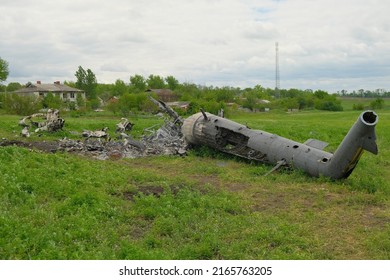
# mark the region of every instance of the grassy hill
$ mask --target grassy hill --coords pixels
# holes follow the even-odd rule
[[[390,111],[380,109],[377,130],[379,155],[364,153],[356,169],[348,179],[339,181],[310,177],[299,171],[280,171],[264,177],[272,167],[225,155],[203,147],[192,150],[187,157],[164,156],[132,159],[100,161],[65,153],[47,153],[14,146],[0,147],[0,259],[390,259],[390,183],[389,161],[390,157]],[[361,112],[347,110],[343,112],[329,112],[309,111],[292,113],[278,112],[251,114],[247,113],[233,114],[231,118],[252,128],[265,130],[301,142],[309,138],[316,138],[330,143],[329,150],[333,152]],[[78,138],[70,132],[109,126],[112,131],[119,119],[108,115],[97,114],[89,117],[66,118],[65,131],[53,135],[33,136],[29,141],[48,141],[64,137]],[[19,132],[16,116],[0,115],[0,137],[16,139]],[[141,135],[143,128],[162,121],[152,117],[139,117],[131,121],[136,123],[134,135]]]

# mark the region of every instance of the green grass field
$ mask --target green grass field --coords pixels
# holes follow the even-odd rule
[[[280,171],[264,177],[272,167],[225,155],[203,147],[194,149],[185,157],[164,156],[135,159],[100,161],[65,153],[50,154],[13,146],[0,147],[0,259],[390,259],[390,129],[390,110],[378,110],[379,120],[377,127],[379,155],[364,153],[356,169],[348,179],[339,181],[310,177],[299,171]],[[232,114],[231,118],[252,128],[264,130],[301,142],[309,138],[316,138],[330,143],[329,151],[334,151],[361,112],[347,110],[343,112],[304,111],[290,114],[283,112]],[[112,132],[119,118],[101,114],[86,117],[66,118],[65,131],[53,135],[33,136],[29,141],[48,141],[65,137],[76,137],[70,132],[109,126]],[[17,125],[18,117],[2,114],[0,118],[0,138],[17,139],[20,129]],[[144,128],[162,121],[149,116],[137,116],[134,134],[139,136]]]
[[[369,107],[370,109],[370,103],[376,98],[368,98],[350,97],[340,97],[339,99],[341,100],[344,110],[352,110],[353,106],[353,105],[357,105],[362,104],[364,108],[368,109]],[[390,99],[388,98],[384,98],[384,108],[382,108],[386,110],[390,109]]]

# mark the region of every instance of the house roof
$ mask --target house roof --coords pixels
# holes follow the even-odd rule
[[[157,94],[166,94],[171,95],[175,93],[170,89],[147,89],[146,92],[155,92]]]
[[[33,84],[29,82],[30,83],[27,83],[25,87],[21,89],[15,91],[15,93],[21,93],[42,92],[83,92],[83,91],[76,88],[71,87],[67,85],[61,84],[58,82],[56,82],[52,84],[47,84],[37,83]]]

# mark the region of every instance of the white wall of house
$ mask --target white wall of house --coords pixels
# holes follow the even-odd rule
[[[81,95],[84,100],[85,98],[85,93],[73,92],[53,92],[52,94],[56,96],[59,96],[62,100],[67,101],[76,102],[77,100],[77,96],[80,95]],[[47,96],[49,92],[33,92],[31,94],[38,98],[39,97],[43,98]]]

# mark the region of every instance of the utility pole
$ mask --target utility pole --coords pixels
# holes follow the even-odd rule
[[[278,98],[280,97],[280,80],[279,63],[279,49],[278,42],[275,42],[275,50],[276,54],[275,61],[275,97]]]

